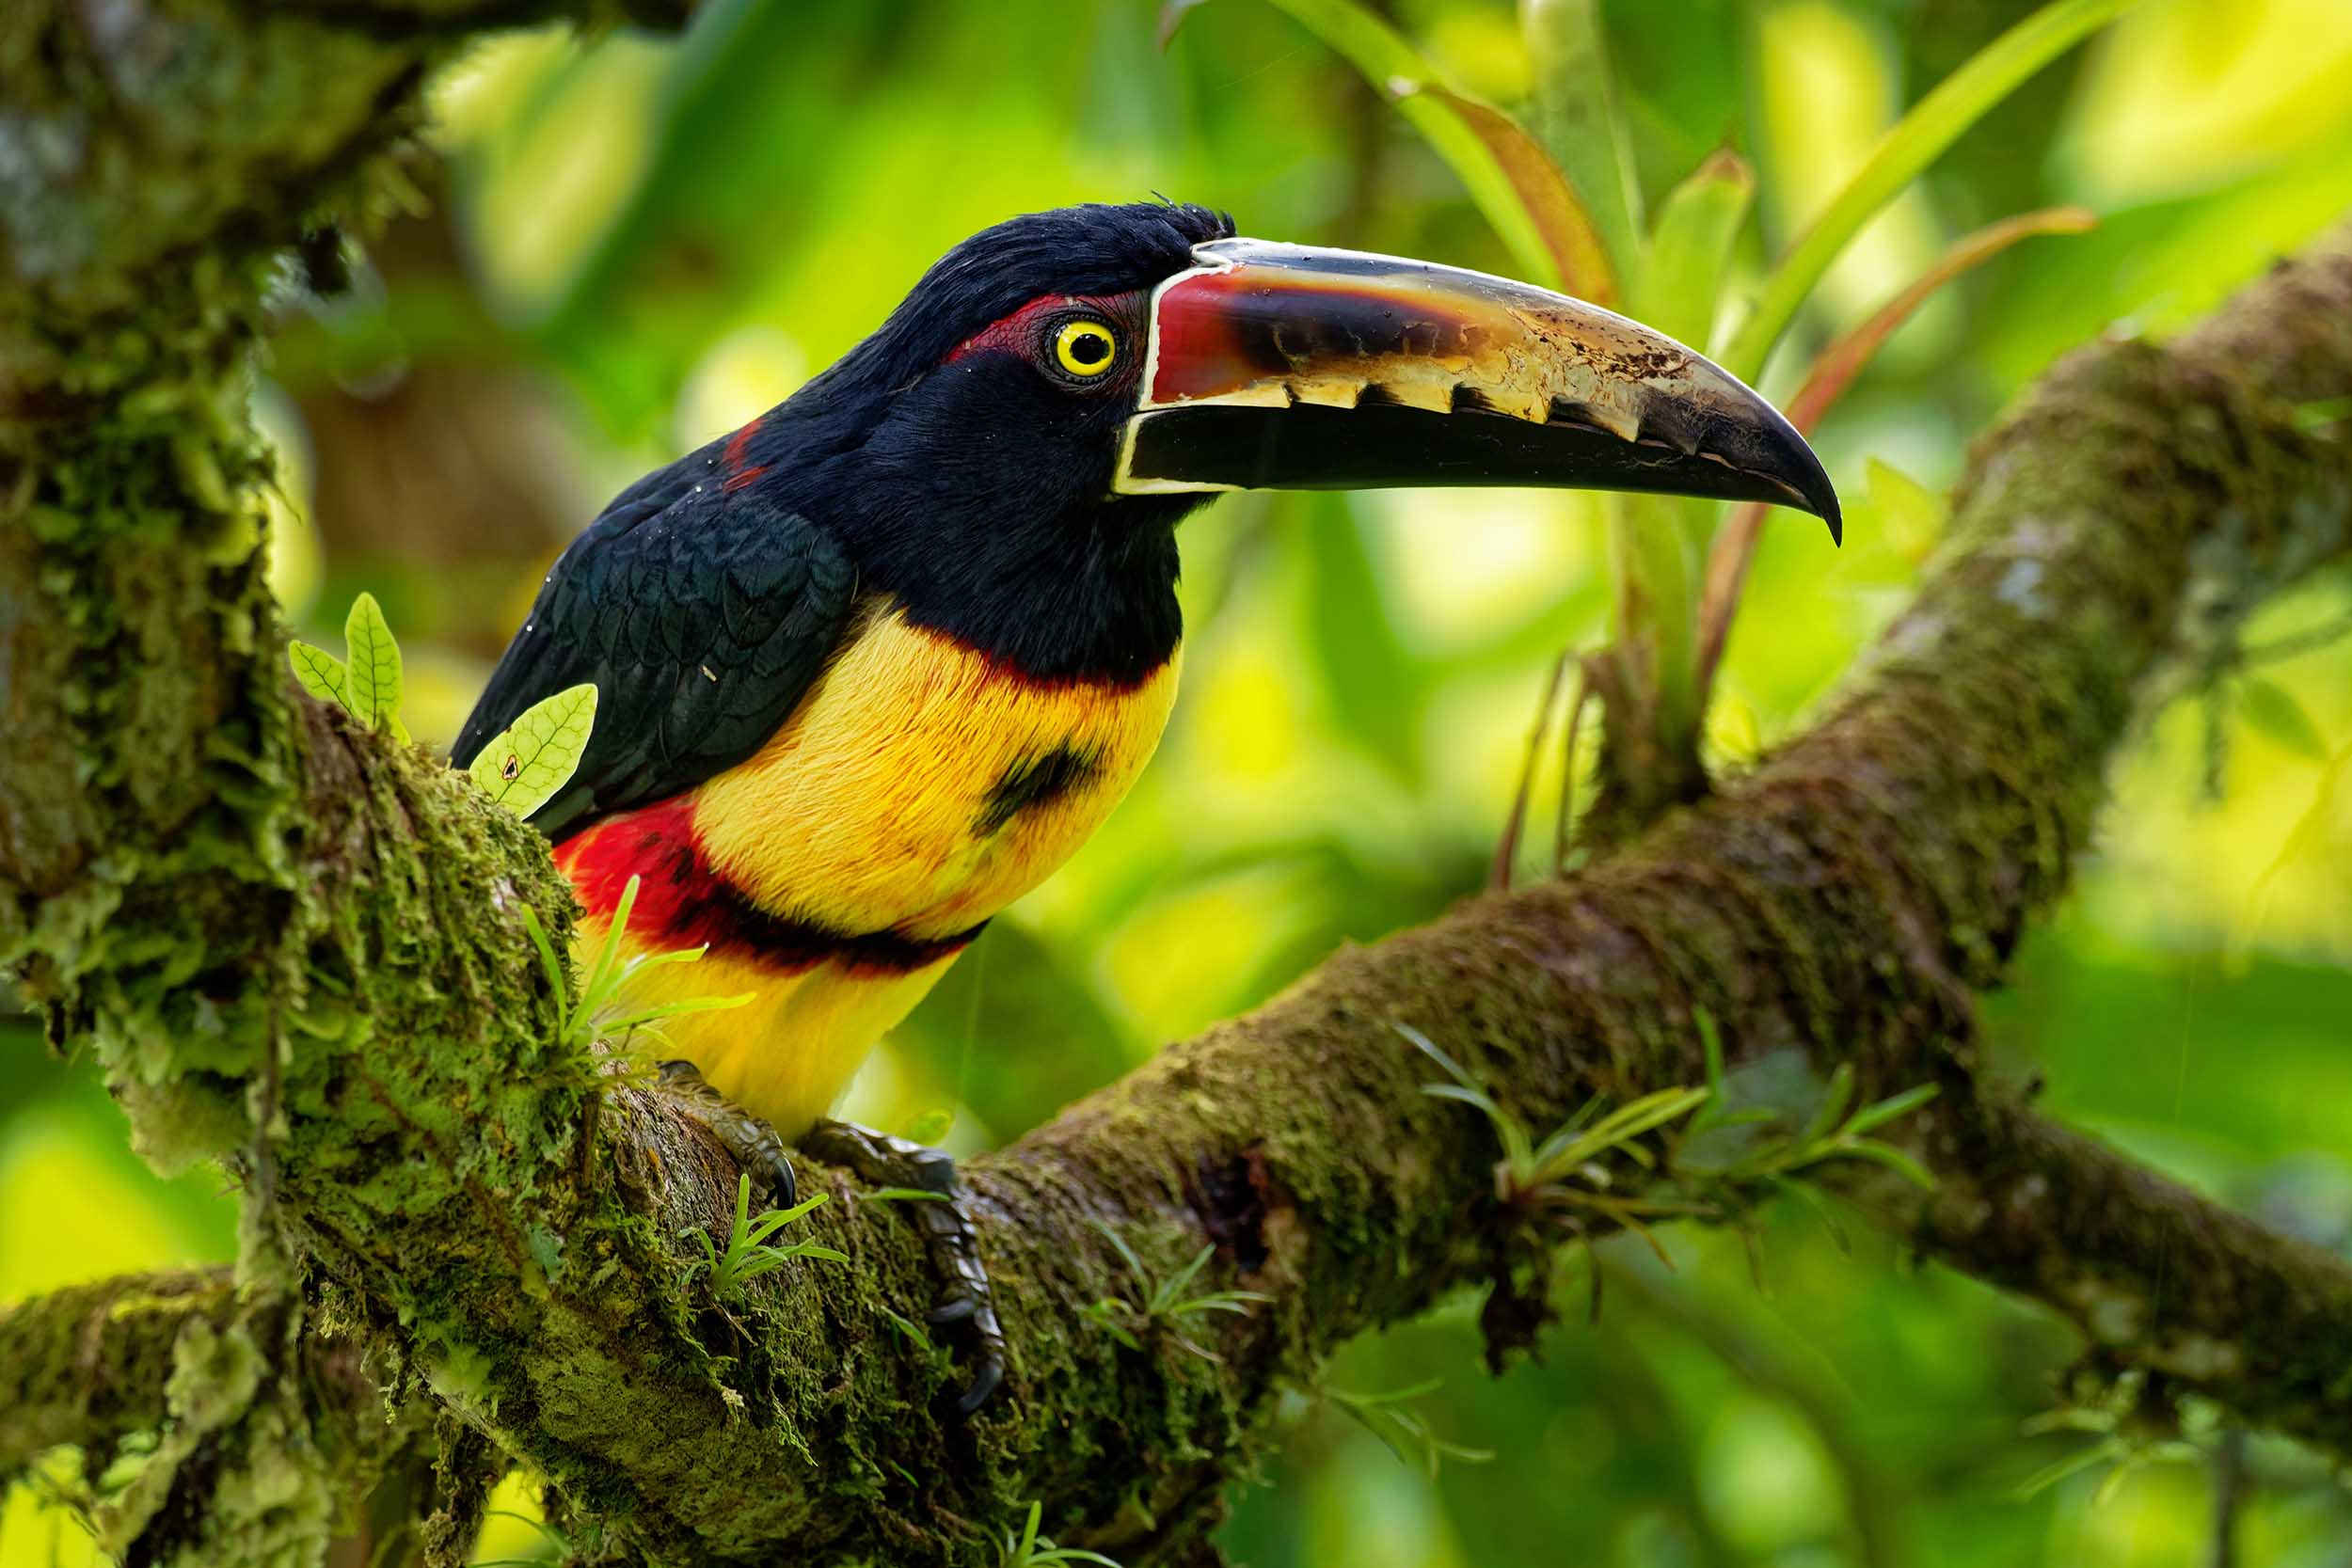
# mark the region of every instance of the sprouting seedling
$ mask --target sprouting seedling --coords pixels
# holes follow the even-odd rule
[[[641,880],[632,875],[616,902],[603,938],[583,974],[577,998],[570,992],[556,948],[532,906],[521,905],[523,924],[537,951],[557,1006],[557,1042],[563,1050],[584,1054],[600,1041],[627,1041],[636,1035],[661,1041],[660,1022],[676,1016],[742,1006],[753,999],[750,993],[713,997],[682,998],[626,1009],[620,1000],[638,976],[657,967],[700,961],[707,946],[654,952],[627,952],[626,933]]]
[[[364,591],[357,596],[345,619],[347,661],[302,640],[289,640],[288,660],[298,684],[312,696],[343,708],[362,729],[383,730],[404,743],[411,737],[398,712],[403,694],[405,661],[375,596]]]
[[[1618,1154],[1645,1169],[1657,1168],[1658,1159],[1639,1140],[1692,1112],[1708,1101],[1713,1091],[1706,1087],[1675,1087],[1645,1095],[1603,1115],[1603,1101],[1596,1097],[1538,1143],[1521,1120],[1499,1103],[1487,1089],[1418,1029],[1398,1022],[1391,1027],[1445,1070],[1451,1082],[1422,1085],[1423,1095],[1470,1105],[1488,1118],[1504,1151],[1495,1169],[1495,1196],[1507,1205],[1542,1210],[1575,1206],[1597,1210],[1649,1237],[1642,1219],[1698,1212],[1687,1204],[1613,1195],[1602,1158]]]
[[[1127,1349],[1142,1351],[1144,1334],[1163,1329],[1182,1347],[1211,1361],[1219,1359],[1215,1354],[1185,1337],[1180,1330],[1184,1318],[1214,1311],[1248,1316],[1250,1304],[1271,1301],[1272,1297],[1262,1291],[1233,1289],[1188,1293],[1215,1252],[1215,1243],[1207,1244],[1164,1280],[1154,1280],[1152,1273],[1127,1241],[1100,1219],[1092,1222],[1113,1245],[1136,1279],[1143,1298],[1140,1307],[1108,1296],[1089,1304],[1083,1311]]]
[[[1362,1394],[1327,1388],[1322,1393],[1367,1429],[1403,1464],[1419,1466],[1434,1481],[1446,1458],[1470,1463],[1486,1463],[1495,1458],[1493,1451],[1458,1445],[1438,1437],[1421,1414],[1407,1407],[1409,1402],[1434,1393],[1441,1386],[1441,1380],[1433,1379],[1407,1387],[1382,1393]]]
[[[2142,1373],[2127,1373],[2107,1398],[2091,1404],[2069,1404],[2026,1420],[2020,1431],[2029,1436],[2063,1431],[2090,1433],[2097,1440],[2044,1466],[2017,1486],[2014,1494],[2021,1501],[2100,1464],[2112,1464],[2093,1494],[2094,1506],[2108,1501],[2134,1472],[2157,1463],[2202,1460],[2206,1452],[2194,1434],[2212,1438],[2215,1424],[2209,1407],[2197,1402],[2183,1410],[2160,1396]]]
[[[723,1302],[737,1299],[746,1282],[780,1268],[793,1258],[814,1258],[839,1263],[849,1262],[846,1253],[809,1240],[775,1245],[768,1239],[829,1200],[830,1194],[817,1194],[785,1210],[770,1209],[754,1217],[749,1212],[750,1176],[740,1174],[729,1236],[723,1249],[714,1245],[707,1231],[690,1227],[680,1233],[691,1235],[703,1247],[704,1259],[692,1265],[690,1275],[707,1272],[713,1295]]]
[[[1084,1548],[1056,1546],[1050,1539],[1039,1535],[1041,1514],[1041,1502],[1032,1501],[1020,1532],[1009,1532],[1002,1540],[999,1560],[1000,1568],[1047,1568],[1051,1565],[1080,1562],[1097,1564],[1104,1568],[1122,1568],[1115,1560]]]
[[[1709,1163],[1694,1156],[1693,1138],[1702,1132],[1774,1119],[1772,1112],[1759,1106],[1730,1112],[1724,1089],[1724,1071],[1720,1035],[1710,1013],[1695,1009],[1712,1100],[1707,1111],[1694,1117],[1675,1150],[1674,1172],[1683,1180],[1737,1185],[1747,1183],[1786,1184],[1791,1178],[1832,1160],[1855,1159],[1880,1164],[1924,1190],[1933,1190],[1936,1179],[1908,1152],[1867,1134],[1931,1100],[1938,1091],[1934,1085],[1918,1085],[1863,1107],[1852,1108],[1856,1080],[1851,1063],[1839,1063],[1829,1078],[1822,1098],[1803,1128],[1787,1138],[1761,1140],[1730,1158]]]

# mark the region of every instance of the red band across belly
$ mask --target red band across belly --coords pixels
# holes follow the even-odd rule
[[[558,847],[555,857],[592,917],[610,918],[632,875],[641,879],[628,927],[638,942],[660,948],[707,946],[712,952],[748,959],[780,974],[799,973],[830,962],[854,973],[895,974],[924,969],[956,955],[980,933],[986,921],[943,937],[923,937],[897,929],[848,933],[813,922],[779,916],[761,909],[707,861],[695,835],[691,800],[677,798],[605,819]]]

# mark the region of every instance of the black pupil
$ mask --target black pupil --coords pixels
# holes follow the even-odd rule
[[[1110,343],[1108,338],[1098,330],[1088,329],[1073,334],[1070,349],[1071,356],[1080,364],[1089,366],[1100,364],[1110,356]]]

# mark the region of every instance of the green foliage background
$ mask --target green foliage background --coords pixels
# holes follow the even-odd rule
[[[715,0],[685,40],[518,34],[474,50],[440,82],[435,143],[453,159],[439,214],[405,220],[332,304],[297,306],[256,396],[287,457],[278,575],[295,629],[318,637],[359,588],[378,594],[408,654],[406,717],[419,738],[445,743],[565,530],[637,472],[764,409],[873,325],[940,249],[1013,211],[1159,192],[1232,209],[1245,232],[1511,268],[1453,176],[1346,68],[1271,6],[1223,0],[1198,8],[1163,55],[1146,0]],[[1159,759],[1111,825],[1056,879],[999,922],[853,1090],[852,1115],[973,1148],[1007,1139],[1173,1038],[1263,998],[1332,948],[1429,916],[1481,880],[1552,653],[1599,640],[1610,594],[1597,513],[1580,497],[1401,493],[1361,498],[1230,498],[1186,528],[1186,689]],[[1281,1456],[1236,1499],[1229,1551],[1251,1564],[2169,1564],[2203,1560],[2212,1465],[2176,1461],[2019,1489],[2094,1438],[2020,1430],[2051,1407],[2071,1344],[2052,1324],[1857,1228],[1847,1252],[1809,1210],[1757,1214],[1755,1274],[1737,1235],[1665,1231],[1671,1272],[1636,1242],[1602,1245],[1602,1313],[1586,1322],[1587,1263],[1571,1264],[1540,1364],[1485,1377],[1470,1301],[1343,1357],[1329,1386],[1358,1395],[1443,1380],[1410,1408],[1443,1438],[1495,1457],[1405,1465],[1331,1399],[1302,1391]],[[1734,767],[1792,730],[1903,597],[1928,554],[1967,437],[2058,352],[2107,327],[2168,330],[2352,206],[2352,9],[2338,0],[2150,0],[2000,108],[1868,230],[1813,305],[1803,344],[1860,319],[1962,232],[2019,209],[2075,200],[2102,215],[2091,235],[2031,241],[1960,283],[1901,332],[1818,437],[1850,505],[1844,551],[1788,514],[1769,528],[1708,733],[1716,761]],[[1987,1021],[1993,1048],[2060,1114],[2325,1245],[2352,1236],[2352,639],[2224,673],[2139,737],[2071,907],[2030,942]],[[1756,164],[1774,250],[1835,190],[1900,108],[2030,7],[2009,0],[1627,0],[1606,7],[1645,189],[1655,198],[1718,146]],[[0,1014],[0,1302],[104,1273],[230,1256],[232,1218],[218,1178],[152,1179],[86,1065],[49,1059],[32,1020]],[[2336,1564],[2352,1553],[2352,1496],[2309,1455],[2256,1441],[2242,1563]],[[1391,17],[1463,90],[1511,107],[1530,94],[1517,16],[1503,0],[1396,0]],[[0,1512],[0,1568],[88,1560],[74,1526],[21,1488]],[[2341,580],[2265,612],[2253,640],[2284,646],[2352,611]],[[377,455],[374,501],[321,484],[328,424]],[[538,1538],[501,1522],[484,1554],[528,1555]],[[467,476],[487,463],[521,487],[491,502]],[[426,514],[488,509],[427,546]]]

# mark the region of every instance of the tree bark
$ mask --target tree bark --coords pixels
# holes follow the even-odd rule
[[[848,1266],[803,1259],[718,1300],[683,1229],[723,1229],[736,1173],[695,1123],[553,1034],[553,1001],[519,921],[526,901],[562,928],[572,907],[538,837],[423,752],[364,734],[291,689],[261,575],[262,457],[240,410],[273,257],[320,220],[380,201],[423,69],[473,20],[511,21],[517,7],[316,8],[266,22],[189,0],[140,9],[38,6],[0,25],[0,67],[41,157],[0,161],[0,646],[11,757],[0,780],[0,948],[59,1037],[88,1048],[158,1166],[221,1159],[244,1186],[246,1239],[233,1291],[207,1281],[168,1333],[170,1391],[151,1387],[165,1341],[135,1312],[94,1341],[107,1396],[76,1403],[46,1360],[26,1382],[50,1392],[0,1418],[0,1472],[56,1441],[105,1443],[129,1420],[166,1437],[114,1537],[142,1560],[317,1560],[331,1504],[353,1481],[319,1435],[352,1402],[294,1370],[318,1343],[378,1371],[393,1409],[448,1411],[554,1485],[581,1560],[982,1561],[1033,1499],[1054,1536],[1139,1564],[1198,1557],[1226,1481],[1269,1443],[1275,1400],[1349,1338],[1483,1282],[1498,1354],[1532,1332],[1554,1253],[1603,1217],[1588,1203],[1567,1229],[1499,1196],[1490,1121],[1421,1090],[1440,1073],[1403,1032],[1430,1038],[1539,1135],[1588,1102],[1704,1081],[1703,1008],[1735,1069],[1772,1057],[1850,1069],[1866,1099],[1931,1082],[1938,1097],[1886,1130],[1939,1178],[1926,1196],[1860,1161],[1822,1166],[1886,1224],[1953,1265],[2043,1302],[2079,1325],[2105,1367],[2213,1398],[2241,1418],[2351,1455],[2352,1272],[2042,1120],[1978,1067],[1971,1007],[2089,841],[2109,754],[2168,679],[2225,664],[2245,614],[2270,593],[2352,554],[2352,447],[2294,408],[2352,392],[2352,230],[2338,231],[2173,344],[2101,343],[2056,369],[1976,451],[1940,564],[1817,725],[1759,768],[1567,880],[1470,901],[1431,926],[1339,955],[1262,1010],[1184,1043],[966,1172],[1014,1355],[1008,1391],[969,1426],[938,1412],[956,1368],[918,1326],[934,1289],[913,1225],[832,1171],[808,1183],[834,1197],[797,1231],[849,1254]],[[1247,1316],[1155,1323],[1112,1230],[1159,1276],[1213,1243],[1211,1280],[1267,1293]],[[91,1301],[68,1294],[0,1316],[0,1345],[56,1345]],[[190,78],[286,95],[259,112]],[[121,165],[161,135],[168,179]],[[1088,1310],[1111,1300],[1136,1348]]]

